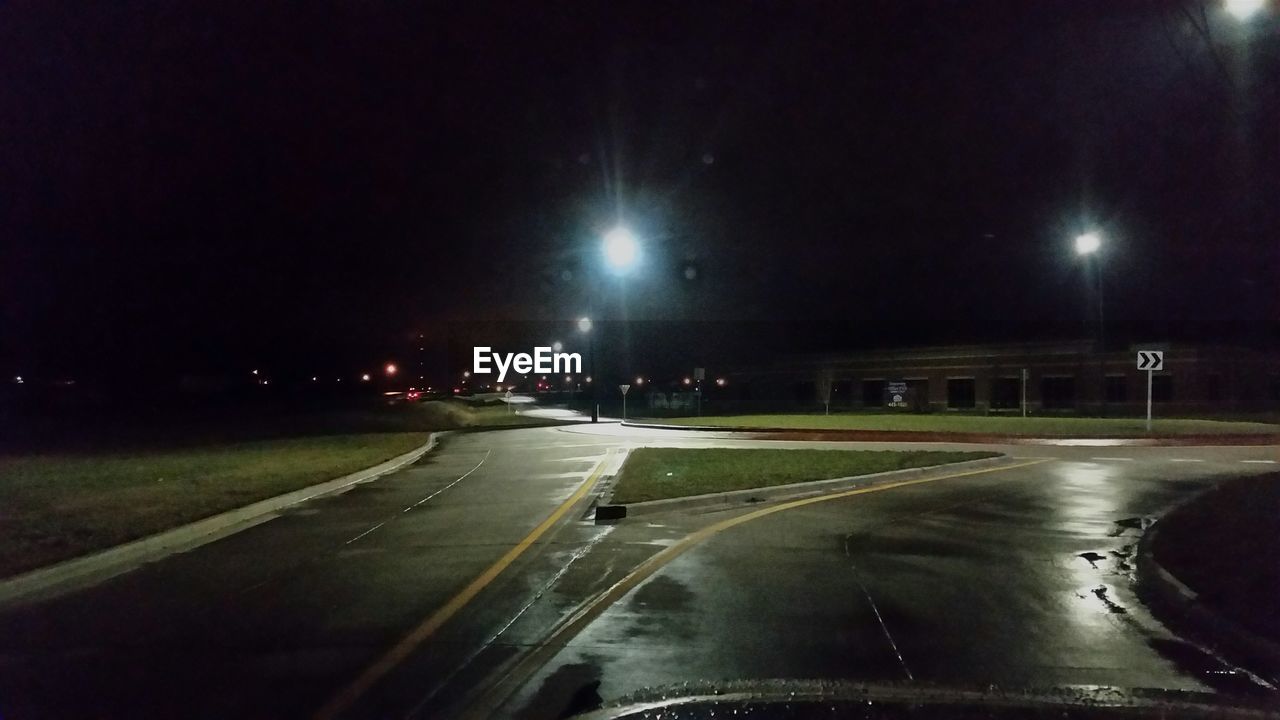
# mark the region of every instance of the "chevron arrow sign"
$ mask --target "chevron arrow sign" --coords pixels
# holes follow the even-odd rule
[[[1163,351],[1140,350],[1137,354],[1137,370],[1161,371],[1163,367]]]

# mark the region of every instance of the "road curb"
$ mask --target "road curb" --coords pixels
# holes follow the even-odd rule
[[[127,543],[31,571],[0,581],[0,608],[28,600],[48,598],[97,583],[176,553],[186,551],[246,529],[272,518],[278,511],[311,499],[344,492],[358,485],[396,471],[418,460],[437,445],[450,431],[431,432],[426,444],[369,468],[260,501]]]
[[[1270,434],[1173,435],[1132,436],[1114,435],[1043,437],[1028,435],[1014,435],[896,430],[851,430],[828,428],[802,428],[682,425],[622,421],[621,426],[645,429],[732,433],[747,433],[755,435],[786,435],[781,439],[801,441],[903,442],[969,444],[1047,445],[1096,441],[1148,447],[1183,446],[1271,446],[1280,444],[1280,435]]]
[[[615,520],[646,516],[662,513],[694,509],[746,507],[779,500],[789,500],[897,481],[904,477],[927,474],[934,471],[1004,465],[1013,462],[1013,458],[1003,454],[996,457],[838,478],[716,493],[624,504],[601,503],[597,508],[597,518]]]
[[[1186,585],[1156,559],[1153,550],[1155,539],[1158,535],[1161,518],[1147,528],[1138,542],[1136,588],[1138,596],[1163,622],[1175,626],[1177,630],[1237,661],[1242,665],[1264,675],[1269,682],[1280,682],[1280,645],[1261,637],[1200,601],[1198,593]],[[1177,511],[1180,504],[1163,517]],[[1188,501],[1195,502],[1202,494]]]

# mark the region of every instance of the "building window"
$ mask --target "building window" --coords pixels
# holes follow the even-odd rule
[[[882,407],[884,403],[885,380],[864,380],[861,385],[862,389],[862,399],[864,407]]]
[[[1174,398],[1173,380],[1170,375],[1155,375],[1152,379],[1152,384],[1151,393],[1153,402],[1172,402]]]
[[[928,378],[906,379],[908,391],[912,399],[912,405],[913,409],[918,411],[926,409],[930,407],[929,384]]]
[[[1114,375],[1105,377],[1105,402],[1110,403],[1124,403],[1128,401],[1127,384],[1127,378],[1122,375]]]
[[[1041,404],[1044,409],[1070,409],[1075,407],[1075,377],[1044,377],[1041,382]]]
[[[1017,409],[1021,407],[1021,382],[1019,378],[993,378],[991,388],[990,408],[995,409]]]
[[[947,380],[947,403],[949,408],[965,409],[975,407],[975,382],[973,378],[952,378]]]

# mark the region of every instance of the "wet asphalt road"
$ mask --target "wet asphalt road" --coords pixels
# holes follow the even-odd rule
[[[1030,688],[1082,684],[1256,693],[1263,690],[1248,678],[1171,635],[1135,600],[1132,553],[1143,524],[1189,493],[1204,487],[1203,470],[1170,463],[1060,460],[825,502],[781,512],[723,531],[678,557],[595,619],[504,705],[504,712],[526,717],[555,717],[554,710],[591,698],[613,699],[647,686],[747,678],[822,678]]]
[[[721,434],[670,433],[603,426],[467,434],[451,440],[427,462],[337,497],[310,502],[268,523],[66,597],[0,611],[0,716],[306,717],[348,690],[340,715],[354,717],[490,715],[549,718],[648,686],[701,679],[811,677],[1012,685],[1095,684],[1256,692],[1257,684],[1172,637],[1133,597],[1131,554],[1142,525],[1188,495],[1228,475],[1275,470],[1276,448],[1154,448],[1021,446],[997,448],[1037,464],[874,492],[786,510],[745,522],[697,542],[561,640],[567,645],[538,649],[575,609],[690,533],[743,511],[671,515],[603,527],[584,519],[586,502],[570,502],[618,448],[639,444],[750,445]]]

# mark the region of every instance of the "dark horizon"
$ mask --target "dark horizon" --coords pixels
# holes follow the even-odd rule
[[[87,376],[170,369],[233,372],[255,365],[347,371],[400,356],[421,334],[442,344],[451,322],[486,321],[568,322],[593,308],[600,319],[734,321],[789,326],[797,350],[1092,337],[1095,297],[1070,240],[1089,229],[1102,232],[1107,341],[1200,340],[1274,346],[1280,338],[1280,39],[1274,16],[1242,26],[1197,3],[875,4],[851,7],[711,4],[505,8],[243,6],[125,2],[86,8],[47,3],[0,8],[0,137],[4,137],[0,363],[9,374]],[[621,218],[642,240],[643,263],[623,284],[599,280],[598,236]]]

